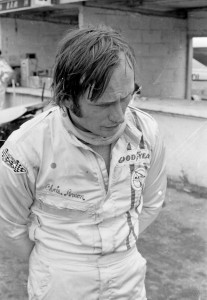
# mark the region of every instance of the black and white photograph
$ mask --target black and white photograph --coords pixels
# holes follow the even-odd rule
[[[0,0],[0,300],[207,300],[207,0]]]

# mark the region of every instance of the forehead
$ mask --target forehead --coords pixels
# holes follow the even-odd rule
[[[119,66],[115,69],[103,95],[97,100],[97,103],[108,102],[113,102],[125,97],[134,91],[134,70],[132,66],[129,61],[125,58],[124,54],[122,54]]]

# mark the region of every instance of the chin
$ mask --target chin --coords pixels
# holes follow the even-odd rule
[[[111,137],[115,134],[117,134],[115,133],[119,130],[118,129],[117,127],[116,129],[108,131],[107,129],[107,131],[105,130],[104,129],[103,134],[100,135],[103,137]]]

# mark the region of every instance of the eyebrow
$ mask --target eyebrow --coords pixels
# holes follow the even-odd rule
[[[117,100],[109,102],[105,102],[99,103],[100,102],[95,102],[95,105],[101,106],[102,105],[107,105],[108,104],[109,105],[115,103]],[[124,100],[126,98],[130,95],[132,95],[134,91],[133,91],[129,93],[125,96],[121,98],[120,99],[120,100]],[[93,101],[92,103],[94,103]]]

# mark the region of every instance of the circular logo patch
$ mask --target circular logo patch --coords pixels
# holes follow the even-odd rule
[[[141,167],[137,168],[137,169],[133,171],[131,180],[132,186],[135,190],[141,190],[144,184],[146,176],[146,171],[144,167]]]

